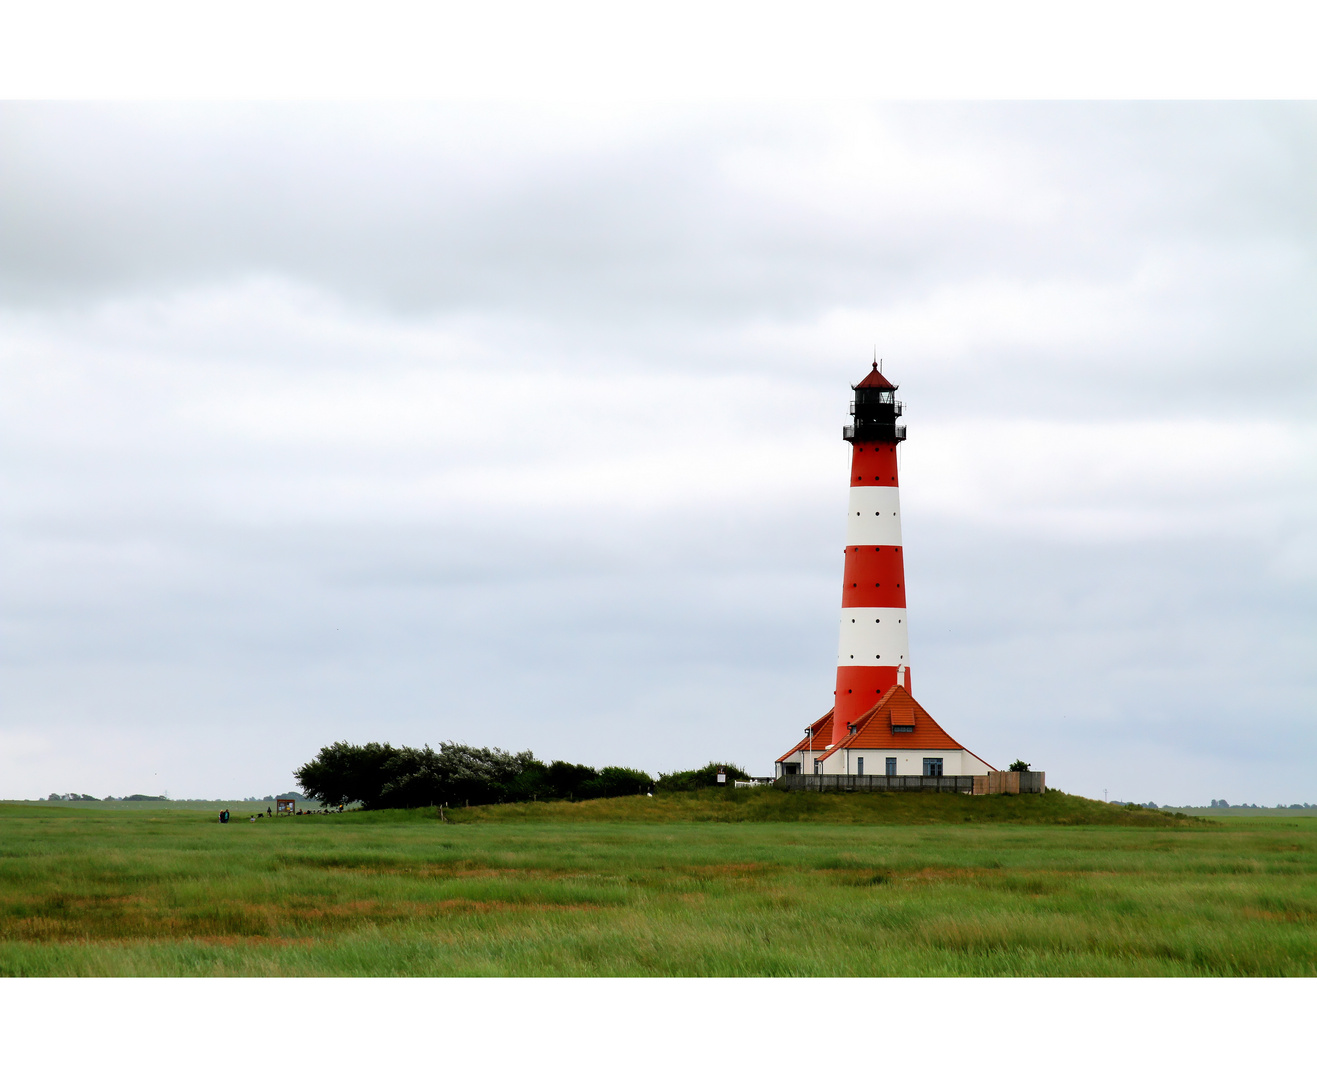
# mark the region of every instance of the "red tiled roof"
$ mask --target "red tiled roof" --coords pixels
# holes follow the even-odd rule
[[[948,734],[914,698],[900,684],[891,687],[872,708],[858,718],[854,730],[828,751],[822,743],[830,736],[832,711],[811,726],[814,736],[814,748],[821,760],[843,749],[864,750],[877,749],[962,750],[971,753]],[[808,747],[809,741],[806,737],[777,761],[782,761]],[[910,732],[893,732],[893,726],[914,727]]]
[[[856,731],[843,739],[837,748],[872,749],[907,746],[912,748],[937,749],[966,749],[952,738],[902,686],[897,683],[884,695],[877,704],[856,721]],[[914,730],[909,732],[892,731],[894,726],[911,726]]]
[[[808,751],[812,745],[814,751],[821,753],[831,735],[833,710],[829,710],[825,715],[810,725],[812,735],[802,738],[798,744],[776,760],[780,762],[803,750]]]
[[[868,388],[889,389],[896,389],[895,385],[890,383],[878,369],[877,361],[874,361],[872,370],[858,383],[852,389]]]

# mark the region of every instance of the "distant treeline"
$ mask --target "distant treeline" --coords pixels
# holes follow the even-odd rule
[[[402,747],[373,742],[360,746],[339,741],[323,749],[293,774],[305,795],[324,804],[361,803],[365,809],[377,809],[527,801],[534,799],[591,799],[643,794],[657,790],[691,790],[716,783],[716,772],[724,768],[729,780],[747,777],[738,767],[711,763],[701,770],[661,775],[657,781],[644,771],[616,766],[601,768],[559,761],[544,764],[529,750],[520,753],[441,742],[438,749]]]

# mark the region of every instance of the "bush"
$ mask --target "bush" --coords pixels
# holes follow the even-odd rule
[[[556,760],[547,767],[545,778],[546,793],[544,797],[557,798],[589,798],[585,793],[587,786],[593,784],[598,778],[598,771],[589,766]]]
[[[1020,773],[1026,772],[1030,772],[1032,768],[1030,764],[1020,759],[1018,759],[1010,765],[1008,771]]]
[[[293,773],[305,795],[322,803],[360,802],[366,809],[395,809],[467,802],[479,803],[504,801],[520,794],[518,783],[531,768],[544,769],[528,750],[515,755],[496,748],[476,748],[454,743],[441,743],[437,751],[432,748],[393,747],[387,743],[370,743],[360,746],[338,742],[322,749],[316,757]]]
[[[360,746],[338,742],[323,748],[315,758],[293,773],[306,796],[324,803],[360,802],[365,809],[399,809],[461,803],[479,804],[559,798],[588,799],[642,793],[654,783],[645,772],[617,767],[600,769],[558,761],[546,766],[529,751],[514,754],[495,748],[476,748],[454,743],[441,743],[439,749],[394,747],[387,743],[370,743]]]
[[[313,760],[305,764],[293,774],[303,792],[322,803],[335,804],[360,801],[364,803],[378,798],[385,785],[393,779],[393,767],[398,751],[389,744],[372,742],[359,746],[340,741],[323,748]]]
[[[642,771],[621,767],[606,767],[599,771],[596,778],[583,785],[581,798],[608,798],[646,793],[653,787],[654,781],[648,774]]]
[[[701,788],[721,786],[717,784],[717,772],[725,771],[727,786],[731,786],[734,780],[747,780],[751,777],[736,765],[711,762],[701,769],[667,774],[661,774],[656,786],[657,790],[667,792],[693,791]]]

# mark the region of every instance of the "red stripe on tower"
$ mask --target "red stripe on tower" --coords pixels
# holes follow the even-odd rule
[[[853,445],[835,703],[830,743],[839,744],[853,724],[896,683],[911,691],[896,446],[905,438],[905,427],[896,423],[904,408],[895,398],[897,387],[883,376],[875,361],[872,371],[854,387],[853,424],[845,428],[842,436]]]

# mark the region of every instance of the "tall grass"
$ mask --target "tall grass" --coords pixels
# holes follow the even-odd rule
[[[1244,819],[1207,824],[1148,814],[1145,828],[1123,827],[1142,814],[1111,810],[1114,823],[1055,825],[1085,809],[1065,799],[972,799],[954,796],[815,796],[815,809],[780,792],[748,792],[449,812],[469,824],[441,823],[433,811],[399,811],[215,825],[213,814],[167,808],[130,814],[80,807],[0,805],[0,973],[12,975],[994,975],[1314,975],[1317,966],[1317,820]],[[868,814],[869,824],[833,819]]]

